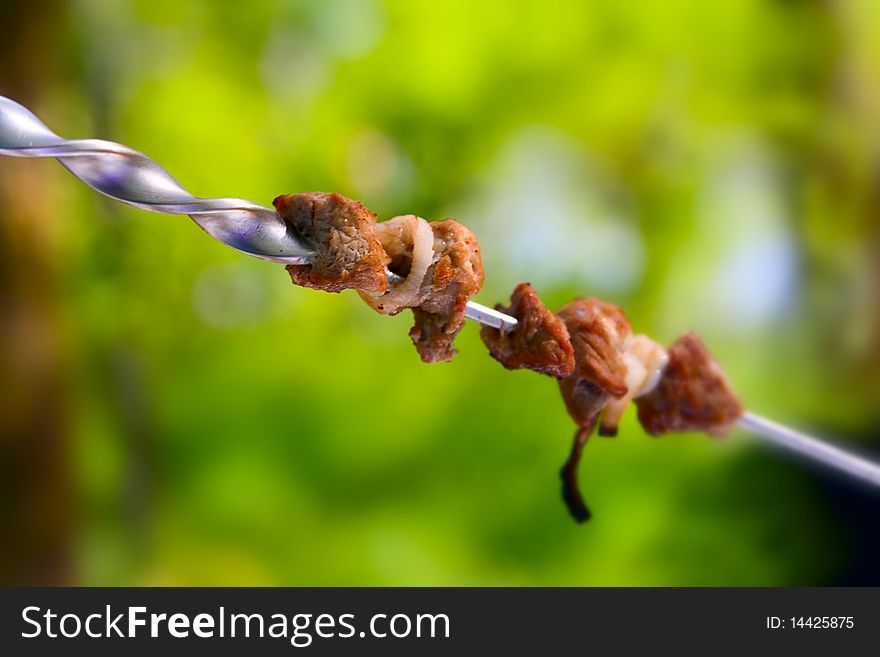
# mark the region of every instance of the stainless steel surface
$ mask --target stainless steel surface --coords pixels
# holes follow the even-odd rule
[[[173,214],[187,214],[210,235],[222,243],[242,253],[266,260],[287,264],[305,264],[311,251],[299,242],[275,210],[250,201],[232,198],[198,198],[186,191],[165,169],[143,154],[117,143],[95,139],[73,140],[63,139],[54,133],[26,108],[10,99],[0,96],[0,153],[16,157],[50,157],[58,159],[72,174],[94,189],[118,201],[149,211]]]

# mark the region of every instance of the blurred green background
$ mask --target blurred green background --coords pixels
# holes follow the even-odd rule
[[[419,2],[363,0],[215,2],[73,0],[2,4],[0,93],[26,103],[59,135],[117,140],[153,156],[197,196],[238,196],[267,204],[279,193],[334,190],[360,200],[384,218],[412,212],[433,220],[453,216],[473,228],[483,244],[488,279],[479,302],[505,301],[516,282],[531,281],[552,308],[580,294],[597,294],[626,307],[635,328],[667,343],[689,329],[704,336],[749,409],[875,453],[880,449],[880,5],[869,0],[700,2],[696,1]],[[0,279],[2,290],[0,581],[124,585],[799,585],[880,583],[880,496],[736,433],[721,442],[695,434],[648,439],[629,410],[620,437],[590,442],[580,472],[594,520],[576,527],[560,502],[558,473],[574,432],[553,380],[528,372],[507,372],[487,356],[473,324],[464,328],[454,363],[423,366],[406,336],[412,316],[379,317],[350,292],[334,296],[292,287],[282,267],[243,257],[211,240],[186,218],[154,215],[108,201],[76,181],[54,161],[0,160]]]

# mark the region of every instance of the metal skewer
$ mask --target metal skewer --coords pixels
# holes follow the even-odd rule
[[[59,137],[26,108],[10,99],[0,96],[0,154],[16,157],[54,157],[83,183],[101,193],[123,203],[149,211],[171,214],[187,214],[213,238],[240,252],[261,259],[284,264],[308,264],[312,252],[299,241],[275,210],[250,201],[232,198],[201,198],[191,195],[162,167],[144,154],[117,143],[103,140],[70,140]],[[792,449],[812,459],[871,483],[880,486],[880,466],[774,422],[747,413],[737,422],[741,427],[772,442]],[[515,318],[475,302],[468,302],[465,316],[481,324],[509,331],[518,324]]]
[[[767,440],[795,451],[813,460],[818,461],[830,467],[880,487],[880,466],[861,457],[780,424],[751,413],[746,413],[737,421],[740,427]]]
[[[26,108],[10,99],[0,96],[0,154],[16,157],[55,157],[76,177],[92,188],[118,201],[149,211],[173,214],[187,214],[212,237],[238,251],[261,259],[288,264],[305,264],[311,253],[296,238],[275,210],[250,201],[232,198],[199,198],[190,194],[160,165],[140,152],[114,142],[93,139],[71,140],[60,138]]]
[[[501,312],[474,302],[468,302],[465,313],[466,317],[483,325],[490,326],[500,330],[511,330],[517,325],[518,321],[514,318]]]
[[[250,201],[232,198],[198,198],[189,193],[160,165],[145,155],[118,143],[97,139],[77,140],[64,139],[53,132],[29,110],[11,99],[0,96],[0,154],[16,157],[54,157],[75,176],[87,185],[113,199],[144,210],[169,214],[187,214],[212,237],[235,250],[261,259],[284,264],[307,264],[312,251],[300,243],[275,210]],[[466,314],[471,320],[498,328],[511,328],[517,324],[515,319],[475,302],[469,302]]]

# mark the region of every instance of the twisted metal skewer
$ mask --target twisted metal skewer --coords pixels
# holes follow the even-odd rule
[[[286,264],[308,264],[312,252],[299,241],[275,210],[250,201],[232,198],[201,198],[191,195],[162,167],[144,154],[114,142],[93,139],[70,140],[59,137],[26,108],[10,99],[0,96],[0,154],[18,157],[54,157],[84,184],[116,200],[149,211],[172,214],[187,214],[206,232],[220,242],[242,253],[265,260]],[[739,421],[740,426],[754,434],[853,476],[880,486],[880,466],[793,430],[747,412]],[[466,317],[483,324],[508,331],[517,325],[515,318],[474,302],[468,302]]]
[[[220,242],[247,255],[284,264],[308,264],[312,252],[300,242],[275,210],[250,201],[233,198],[198,198],[189,193],[160,165],[142,153],[115,142],[93,139],[76,140],[64,139],[54,133],[28,109],[8,98],[0,96],[0,154],[18,157],[54,157],[84,184],[113,199],[144,210],[170,214],[187,214],[206,232]],[[516,319],[471,301],[466,310],[466,315],[477,322],[499,328],[511,328],[516,325]]]
[[[0,153],[16,157],[54,157],[75,176],[90,187],[118,201],[149,211],[173,214],[187,214],[212,237],[236,250],[261,259],[287,264],[306,264],[311,251],[299,242],[283,220],[274,210],[250,201],[232,198],[199,198],[190,194],[161,166],[143,154],[118,143],[96,139],[70,140],[59,137],[26,108],[10,99],[0,96]]]

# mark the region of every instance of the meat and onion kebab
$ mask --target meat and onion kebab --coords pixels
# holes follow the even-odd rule
[[[450,361],[455,354],[454,340],[464,323],[466,303],[482,286],[484,280],[479,245],[473,233],[466,227],[452,220],[430,223],[414,215],[401,216],[376,224],[376,216],[359,203],[341,195],[314,192],[280,196],[274,200],[275,207],[300,239],[315,252],[310,265],[289,265],[287,269],[294,284],[334,292],[356,288],[365,302],[380,313],[394,315],[406,308],[413,309],[415,322],[410,335],[423,362]],[[397,281],[389,285],[389,273]]]
[[[577,426],[571,452],[561,471],[563,498],[572,516],[579,522],[591,517],[578,488],[577,472],[584,444],[597,426],[599,435],[615,436],[624,410],[633,401],[637,407],[639,420],[647,433],[655,436],[674,431],[699,431],[714,435],[723,435],[745,413],[719,366],[697,336],[687,333],[667,350],[644,335],[633,334],[628,318],[618,306],[593,297],[578,297],[554,313],[546,308],[531,285],[524,282],[514,289],[509,307],[495,306],[519,321],[512,329],[481,328],[481,337],[492,357],[508,369],[530,369],[556,378],[567,410]],[[354,288],[366,303],[382,314],[394,315],[409,307],[416,321],[409,334],[422,360],[427,363],[451,360],[456,353],[453,342],[464,324],[466,303],[481,289],[484,278],[478,240],[469,229],[452,219],[430,222],[411,214],[377,223],[376,216],[362,205],[339,194],[303,193],[276,197],[274,205],[294,233],[315,252],[310,264],[287,266],[293,284],[333,292]]]
[[[380,313],[392,315],[406,308],[412,308],[415,320],[410,336],[421,358],[426,363],[451,360],[456,353],[453,341],[464,324],[466,304],[481,288],[484,278],[478,240],[469,229],[452,219],[430,223],[414,215],[405,215],[376,225],[374,231],[390,259],[389,272],[403,279],[386,292],[363,290],[359,292],[364,301]]]

